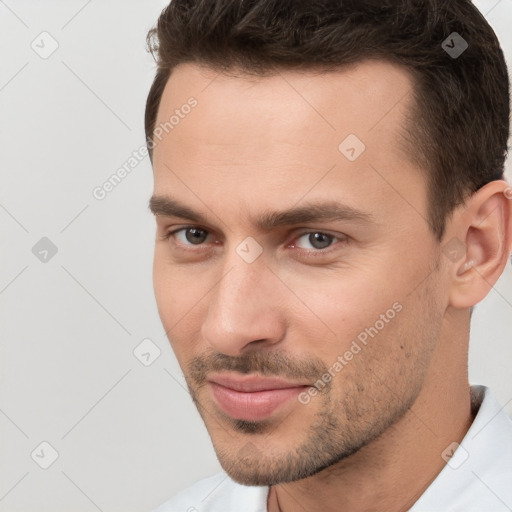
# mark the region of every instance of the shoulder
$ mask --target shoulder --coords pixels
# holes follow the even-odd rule
[[[227,512],[241,510],[245,512],[266,512],[266,505],[268,493],[268,487],[246,486],[239,484],[231,479],[226,473],[222,472],[201,480],[181,491],[175,496],[158,507],[152,512]]]

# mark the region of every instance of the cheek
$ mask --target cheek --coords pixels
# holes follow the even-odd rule
[[[168,263],[155,252],[155,259],[153,267],[153,283],[156,302],[161,321],[174,351],[180,360],[183,351],[193,346],[193,341],[198,339],[208,288],[202,281],[194,278],[194,273],[190,271]]]
[[[378,321],[381,314],[385,316],[384,321],[394,318],[398,305],[393,310],[393,304],[401,299],[403,294],[388,281],[380,288],[378,278],[368,271],[351,268],[311,278],[305,275],[295,278],[293,285],[293,291],[302,301],[305,307],[302,312],[295,312],[296,320],[304,323],[312,318],[316,320],[317,328],[322,326],[329,334],[333,341],[346,341],[348,337],[353,336]]]
[[[365,270],[351,268],[346,271],[334,272],[320,280],[313,280],[302,277],[296,280],[294,291],[303,299],[307,309],[297,310],[293,314],[290,325],[300,326],[301,334],[295,337],[295,344],[303,342],[302,351],[312,353],[323,361],[327,368],[332,368],[332,374],[341,376],[333,380],[339,381],[342,389],[347,383],[344,378],[349,377],[349,381],[359,385],[370,376],[371,368],[379,367],[387,361],[391,361],[395,371],[402,371],[404,366],[409,364],[412,348],[406,345],[414,342],[410,335],[411,328],[418,320],[416,315],[421,313],[421,309],[411,303],[416,299],[407,296],[402,290],[402,283],[384,278],[379,286],[379,275],[370,272],[369,267],[365,265]]]
[[[172,306],[175,302],[176,288],[173,283],[167,268],[160,251],[156,247],[155,252],[153,266],[153,285],[155,294],[155,298],[160,316],[165,326],[169,321],[173,310]]]
[[[194,300],[194,296],[201,293],[200,287],[202,281],[196,278],[194,270],[176,264],[171,262],[168,254],[163,245],[161,245],[155,249],[153,268],[153,283],[155,294],[155,298],[161,315],[167,322],[178,321],[191,307],[190,302]]]
[[[418,317],[421,309],[416,301],[410,300],[389,311],[384,309],[384,321],[376,309],[377,314],[365,319],[358,319],[359,325],[352,325],[344,340],[340,341],[337,348],[326,363],[332,370],[333,400],[344,411],[345,419],[358,429],[386,418],[402,404],[408,404],[415,398],[421,389],[428,369],[432,351],[435,346],[436,327]]]

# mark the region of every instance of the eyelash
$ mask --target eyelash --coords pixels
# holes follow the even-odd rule
[[[317,230],[310,230],[308,231],[304,231],[296,235],[292,242],[308,234],[313,234],[317,233],[325,235],[334,239],[332,244],[326,248],[322,249],[305,249],[298,247],[294,247],[294,249],[312,256],[318,255],[319,256],[324,255],[329,252],[336,242],[344,244],[348,242],[348,237],[339,237],[323,231]],[[208,234],[212,234],[209,230],[200,226],[194,225],[187,226],[184,226],[168,232],[160,238],[162,241],[169,240],[177,233],[192,228],[203,230]],[[191,249],[196,253],[198,249]],[[197,247],[201,247],[202,244],[197,244]],[[194,244],[190,244],[191,248]],[[184,250],[191,250],[187,248]]]

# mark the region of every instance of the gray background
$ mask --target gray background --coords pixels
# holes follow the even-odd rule
[[[102,200],[95,199],[91,191],[106,181],[144,143],[143,120],[145,100],[154,72],[154,63],[145,50],[145,36],[167,1],[0,1],[0,220],[1,224],[0,307],[2,333],[0,387],[0,512],[29,511],[35,512],[148,511],[185,486],[220,469],[206,431],[184,387],[184,382],[159,320],[151,282],[154,221],[146,209],[152,189],[152,171],[146,157]],[[470,345],[470,381],[490,385],[502,404],[512,413],[512,271],[510,264],[497,285],[475,310]],[[512,0],[477,2],[497,32],[512,63]],[[138,360],[132,351],[146,338],[151,354]],[[41,238],[46,237],[58,248],[54,256],[51,251]],[[43,442],[49,443],[59,456],[46,470],[55,455]],[[48,57],[53,44],[59,47]]]

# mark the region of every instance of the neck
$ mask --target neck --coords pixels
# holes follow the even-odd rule
[[[370,443],[351,456],[309,478],[271,487],[268,500],[268,512],[290,512],[302,509],[312,512],[375,512],[384,510],[396,512],[409,510],[447,463],[441,455],[452,442],[461,442],[473,420],[467,372],[467,347],[468,331],[461,334],[459,327],[457,339],[451,329],[446,329],[440,340],[424,385],[414,404],[401,419]]]

